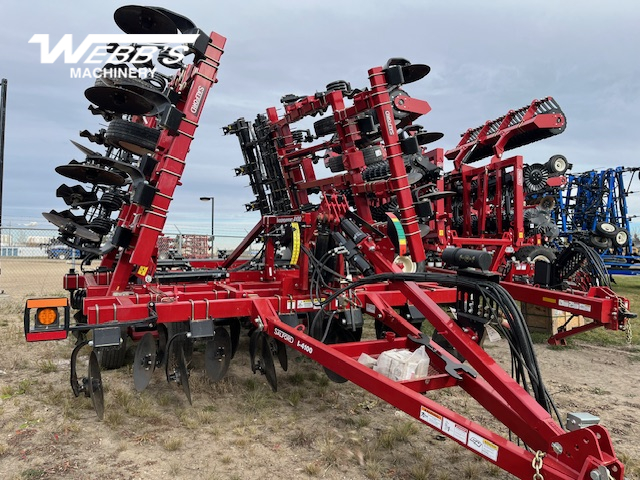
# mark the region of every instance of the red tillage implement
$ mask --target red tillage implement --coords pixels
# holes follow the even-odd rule
[[[510,115],[496,128],[514,130],[513,135],[500,137],[491,127],[466,136],[455,158],[458,177],[442,177],[443,150],[425,151],[424,145],[442,137],[412,123],[431,109],[427,102],[410,97],[402,87],[427,75],[430,68],[397,58],[369,70],[369,87],[355,90],[344,80],[329,84],[326,91],[303,97],[283,96],[284,113],[272,108],[252,122],[241,119],[225,127],[225,133],[238,135],[245,162],[236,172],[248,176],[256,199],[246,207],[263,215],[241,245],[225,260],[158,260],[157,244],[208,94],[215,81],[225,39],[217,34],[205,35],[185,18],[161,8],[131,6],[117,10],[116,21],[128,34],[157,29],[195,33],[198,38],[188,46],[194,62],[180,67],[162,89],[110,79],[90,96],[97,112],[110,120],[104,157],[84,148],[88,160],[61,171],[93,184],[92,191],[63,190],[71,206],[78,195],[95,207],[81,216],[55,212],[46,215],[59,226],[62,240],[100,259],[100,266],[91,270],[86,260],[81,273],[71,272],[63,280],[71,299],[29,299],[24,314],[27,341],[62,339],[71,331],[79,338],[70,363],[73,394],[90,396],[99,418],[105,412],[100,366],[119,367],[128,337],[138,340],[133,368],[134,385],[139,392],[147,386],[155,367],[164,366],[167,380],[180,384],[190,401],[188,358],[194,341],[206,342],[204,366],[213,382],[223,378],[238,344],[241,329],[249,329],[251,370],[264,374],[274,391],[277,387],[276,358],[284,371],[291,348],[319,363],[334,382],[351,381],[491,462],[521,478],[572,479],[623,478],[624,467],[616,457],[607,431],[591,416],[573,413],[568,432],[552,418],[553,405],[542,381],[524,319],[508,291],[535,302],[544,297],[566,302],[569,312],[589,307],[600,323],[620,327],[626,324],[622,302],[612,291],[599,289],[584,296],[501,280],[496,259],[486,250],[446,249],[441,258],[458,270],[429,270],[427,254],[443,251],[429,245],[486,245],[465,240],[457,243],[445,205],[453,197],[444,182],[476,180],[476,191],[505,191],[509,180],[492,167],[471,171],[465,165],[479,149],[467,146],[473,139],[500,150],[546,137],[565,120],[556,110],[551,123],[537,113],[538,102],[521,117]],[[462,388],[522,441],[517,444],[429,398],[428,391],[452,387]],[[376,362],[396,348],[414,352],[423,347],[431,362],[428,377],[394,379],[357,361],[364,353]],[[487,328],[499,328],[510,344],[517,376],[527,388],[509,376],[480,346]],[[504,223],[496,245],[523,245],[520,230]],[[501,161],[510,168],[516,205],[523,199],[518,191],[521,156]],[[75,369],[78,351],[88,345],[91,349],[88,376],[78,379]],[[293,122],[328,111],[332,114],[314,123],[315,132],[290,129]],[[264,243],[262,254],[247,262],[238,258],[257,239]],[[314,165],[323,156],[334,176],[318,179]],[[485,224],[503,202],[479,214],[480,226]],[[426,320],[435,330],[431,339],[420,330]],[[454,319],[441,306],[456,306]],[[468,235],[472,225],[465,221],[461,231]],[[109,213],[119,211],[117,221],[110,221]]]

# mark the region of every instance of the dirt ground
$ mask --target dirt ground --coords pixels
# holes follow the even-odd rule
[[[59,261],[46,268],[62,270],[30,283],[24,271],[41,270],[37,265],[9,265],[3,258],[0,288],[6,291],[0,298],[0,479],[155,479],[159,478],[244,479],[298,478],[355,479],[481,479],[512,477],[354,385],[331,383],[317,364],[291,353],[288,373],[277,367],[279,388],[274,394],[263,376],[251,374],[245,338],[226,379],[213,385],[203,373],[201,349],[196,348],[190,382],[193,400],[191,407],[179,387],[165,383],[164,372],[156,371],[149,387],[141,394],[134,392],[130,366],[102,373],[105,391],[105,419],[99,422],[88,398],[74,398],[69,385],[69,358],[72,348],[71,341],[25,343],[21,315],[25,295],[58,294],[61,272],[70,267]],[[544,380],[563,416],[570,411],[585,411],[598,415],[611,434],[618,455],[627,465],[627,478],[640,478],[640,379],[637,347],[600,347],[581,345],[560,349],[540,344],[536,348]],[[429,392],[429,396],[502,434],[508,432],[460,390]],[[503,365],[509,362],[506,340],[486,344],[487,351]],[[80,358],[80,373],[86,372],[87,354]],[[132,358],[135,348],[131,345],[127,354]]]

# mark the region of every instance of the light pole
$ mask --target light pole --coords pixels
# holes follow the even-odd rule
[[[214,253],[214,241],[215,237],[214,230],[214,211],[215,201],[214,197],[203,197],[205,196],[199,198],[202,201],[208,202],[206,201],[211,201],[211,256],[213,259]]]

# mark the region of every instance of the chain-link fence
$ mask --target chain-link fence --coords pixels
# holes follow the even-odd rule
[[[57,240],[59,232],[55,229],[0,227],[0,294],[20,300],[30,296],[52,296],[64,294],[63,286],[63,275],[71,269],[79,271],[84,253]],[[244,237],[239,235],[216,235],[214,239],[209,235],[177,233],[168,232],[158,240],[158,258],[163,259],[183,258],[187,259],[224,258],[237,246]],[[260,246],[253,245],[246,254],[249,255]],[[94,261],[91,265],[99,265],[98,261]]]

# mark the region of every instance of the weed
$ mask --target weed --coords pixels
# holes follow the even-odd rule
[[[232,463],[232,458],[230,455],[226,455],[222,457],[220,461],[221,461],[222,464],[228,465]]]
[[[409,438],[411,436],[417,433],[418,429],[414,422],[406,421],[392,427],[381,434],[378,438],[378,445],[385,450],[390,450],[398,443],[406,442]]]
[[[301,372],[297,372],[287,376],[287,379],[290,384],[298,386],[304,384],[305,379],[305,375]]]
[[[300,389],[296,388],[291,391],[287,396],[287,400],[289,404],[293,407],[299,406],[298,405],[304,396],[302,391]]]
[[[368,479],[373,480],[377,480],[381,478],[384,472],[384,466],[383,462],[376,458],[368,460],[365,466],[365,475]]]
[[[306,465],[305,466],[303,470],[307,475],[312,476],[316,476],[320,474],[321,470],[321,468],[318,464],[314,462],[315,463],[310,463]]]
[[[412,466],[409,472],[409,476],[414,480],[430,480],[433,476],[432,472],[433,466],[433,462],[431,458],[426,458]]]
[[[303,429],[298,430],[291,436],[290,441],[291,445],[295,447],[311,447],[315,440],[315,432],[311,432]]]
[[[172,477],[178,477],[180,473],[181,469],[179,464],[175,463],[171,463],[169,467],[169,472]]]
[[[322,460],[328,466],[337,466],[340,454],[341,448],[333,439],[328,437],[324,437],[319,448]]]
[[[369,426],[370,422],[370,418],[364,415],[353,415],[344,419],[344,424],[346,425],[355,427],[356,429],[360,429]]]
[[[30,468],[21,472],[21,478],[28,480],[42,478],[44,477],[46,472],[43,469],[39,468]]]
[[[31,393],[33,382],[29,379],[24,379],[20,381],[18,385],[17,394],[22,395]]]
[[[463,478],[470,479],[475,479],[480,478],[482,468],[480,464],[475,462],[473,463],[466,463],[463,468],[462,475],[463,473]]]
[[[165,440],[164,440],[162,445],[165,450],[168,451],[176,451],[180,449],[183,445],[183,441],[181,438],[177,437],[171,437]]]
[[[116,409],[112,409],[107,411],[104,419],[104,423],[109,426],[113,428],[119,426],[123,424],[125,419],[121,411]]]
[[[9,450],[9,449],[8,445],[4,443],[0,443],[0,457],[6,454]]]
[[[596,395],[604,395],[611,394],[611,392],[605,389],[599,387],[595,387],[590,390],[590,393],[592,393]]]
[[[37,362],[38,370],[43,373],[48,373],[57,372],[58,370],[58,366],[50,360],[40,360],[38,361]]]
[[[6,399],[10,398],[15,395],[16,391],[12,385],[3,385],[0,389],[0,399]]]

